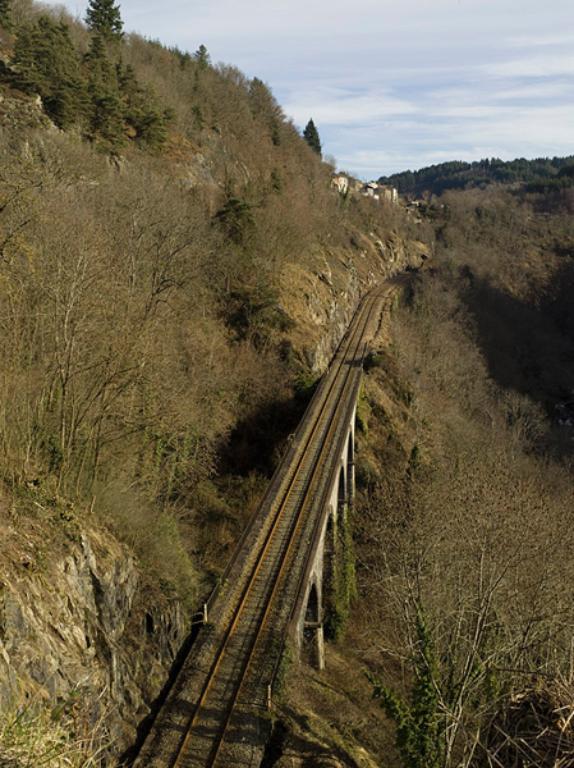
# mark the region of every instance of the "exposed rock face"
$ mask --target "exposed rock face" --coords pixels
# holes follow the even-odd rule
[[[315,254],[313,264],[290,264],[285,268],[282,281],[283,287],[282,304],[286,312],[295,323],[291,338],[294,349],[314,374],[320,374],[326,369],[356,309],[360,299],[369,288],[408,267],[417,268],[430,256],[427,246],[417,241],[405,241],[398,236],[392,234],[383,242],[373,233],[368,237],[361,235],[356,244],[356,250],[342,249],[325,254]]]
[[[17,554],[17,560],[2,568],[0,586],[0,710],[29,702],[46,702],[53,706],[74,696],[79,702],[82,720],[91,726],[103,720],[115,753],[133,741],[136,724],[147,714],[149,702],[155,698],[166,680],[170,666],[183,641],[186,632],[179,604],[147,594],[135,561],[128,551],[107,534],[82,531],[76,540],[65,545],[56,559],[48,564],[41,562],[41,551],[32,538],[2,527],[11,543],[10,551]]]
[[[41,98],[37,96],[28,96],[17,91],[13,91],[6,87],[0,87],[0,127],[20,130],[27,128],[50,128],[57,130],[55,126],[44,113]]]

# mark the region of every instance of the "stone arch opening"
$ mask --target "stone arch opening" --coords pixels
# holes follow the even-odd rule
[[[339,472],[338,487],[338,492],[337,496],[338,502],[338,506],[339,510],[342,510],[345,504],[346,500],[346,486],[345,469],[343,465],[342,465]]]
[[[323,601],[328,600],[328,594],[333,584],[336,565],[337,541],[337,519],[332,505],[329,505],[323,543]]]
[[[305,623],[314,623],[319,621],[319,601],[317,588],[315,583],[313,583],[309,592],[305,616]]]
[[[332,505],[329,506],[325,535],[323,565],[322,596],[324,635],[325,640],[336,638],[336,616],[338,572],[338,558],[340,554],[340,548],[337,517]]]
[[[347,446],[347,487],[348,505],[352,508],[354,504],[355,488],[355,471],[354,458],[355,450],[353,429],[351,429],[349,435]]]
[[[304,623],[302,650],[302,659],[310,665],[322,669],[324,665],[323,652],[323,629],[321,621],[321,609],[318,589],[314,582],[311,586],[307,600]]]

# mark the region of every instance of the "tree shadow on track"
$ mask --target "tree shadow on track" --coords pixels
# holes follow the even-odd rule
[[[290,435],[294,433],[316,388],[316,384],[297,390],[292,397],[265,403],[237,424],[220,450],[218,470],[220,474],[236,474],[244,477],[256,472],[270,478],[283,453]]]

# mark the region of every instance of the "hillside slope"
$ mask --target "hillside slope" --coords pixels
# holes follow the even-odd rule
[[[263,83],[226,66],[212,66],[206,53],[189,55],[131,35],[104,45],[63,11],[14,2],[11,29],[1,31],[0,140],[0,526],[3,533],[0,566],[0,688],[2,743],[6,760],[70,760],[87,765],[127,747],[163,684],[175,655],[257,503],[285,442],[342,334],[360,296],[372,285],[407,264],[418,265],[429,247],[420,243],[431,231],[411,224],[402,210],[364,200],[345,200],[329,188],[331,169],[305,144]],[[99,73],[117,72],[109,113],[100,113]],[[68,74],[65,93],[56,88],[63,66]]]
[[[573,753],[571,644],[574,615],[565,591],[574,567],[572,532],[572,380],[574,373],[571,290],[574,249],[574,231],[567,198],[550,192],[526,193],[510,188],[449,192],[425,209],[438,231],[434,262],[416,275],[395,320],[392,342],[367,377],[364,416],[370,435],[358,462],[359,505],[355,519],[359,593],[348,634],[350,668],[367,668],[390,733],[394,733],[397,755],[387,751],[388,765],[412,766],[555,765],[571,763]],[[353,736],[368,744],[372,730],[355,717]]]
[[[574,230],[567,197],[549,190],[537,193],[498,188],[448,193],[421,209],[437,230],[434,260],[412,276],[390,333],[379,338],[376,353],[369,358],[359,410],[356,465],[357,501],[352,519],[355,560],[349,590],[354,593],[344,630],[334,645],[327,646],[327,673],[301,668],[290,678],[269,753],[269,766],[360,766],[411,767],[554,766],[571,763],[574,746],[571,646],[574,617],[567,589],[574,567],[571,515],[573,502],[572,465],[574,413],[571,382],[574,374],[571,289],[574,252]]]

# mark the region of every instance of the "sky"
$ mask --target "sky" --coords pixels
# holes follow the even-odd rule
[[[366,179],[450,160],[574,155],[574,0],[307,0],[153,0],[119,0],[126,29],[192,52],[205,43],[214,62],[234,64],[250,77],[257,76],[268,84],[287,115],[302,129],[311,116],[318,127],[325,154],[335,157],[338,167]],[[85,4],[72,0],[63,2],[74,14],[84,16]]]

